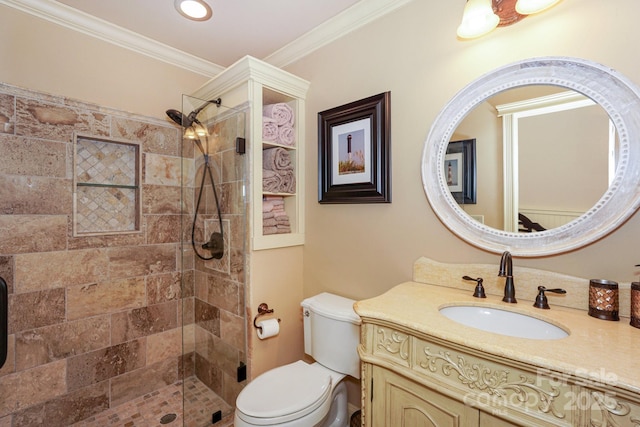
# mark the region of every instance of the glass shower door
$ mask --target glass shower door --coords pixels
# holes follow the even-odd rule
[[[182,261],[183,401],[183,426],[194,427],[232,425],[235,400],[245,382],[247,345],[245,310],[245,275],[247,236],[247,203],[245,199],[248,170],[248,155],[244,154],[244,143],[247,110],[226,107],[223,100],[203,100],[184,95],[181,115],[184,134],[182,152]]]

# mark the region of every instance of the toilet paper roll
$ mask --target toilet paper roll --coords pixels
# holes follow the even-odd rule
[[[275,336],[279,333],[279,324],[278,319],[270,319],[266,320],[262,320],[257,323],[258,328],[257,330],[257,334],[260,339],[264,339]]]

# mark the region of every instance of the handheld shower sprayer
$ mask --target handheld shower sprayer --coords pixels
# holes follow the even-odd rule
[[[207,150],[203,146],[199,136],[207,138],[206,127],[198,120],[197,116],[204,108],[210,104],[221,106],[221,98],[217,98],[206,102],[186,116],[180,111],[173,109],[166,110],[167,116],[174,122],[186,130],[191,130],[188,138],[193,140],[195,144],[204,156],[204,169],[201,184],[195,209],[195,213],[192,224],[191,243],[195,254],[202,260],[221,259],[224,255],[224,242],[222,216],[214,179],[211,171],[210,160],[208,150],[208,139],[206,140],[207,144]],[[201,248],[210,251],[211,257],[205,257],[198,251],[195,241],[195,236],[196,224],[206,178],[208,174],[213,192],[217,210],[220,231],[212,233],[208,241],[200,246]],[[205,133],[198,132],[198,128],[205,131]]]

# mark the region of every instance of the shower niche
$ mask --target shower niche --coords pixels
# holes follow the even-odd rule
[[[140,146],[137,142],[103,138],[75,133],[73,157],[74,172],[73,179],[73,201],[74,213],[73,230],[74,236],[81,236],[141,232],[141,191],[140,180],[141,163]]]

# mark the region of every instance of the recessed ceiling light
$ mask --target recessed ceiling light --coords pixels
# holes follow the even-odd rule
[[[175,0],[174,4],[179,13],[185,17],[192,20],[199,21],[204,21],[210,19],[212,16],[212,10],[210,6],[203,0]]]

